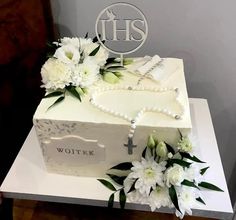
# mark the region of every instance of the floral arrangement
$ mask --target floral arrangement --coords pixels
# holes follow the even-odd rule
[[[122,76],[119,71],[122,67],[117,59],[113,58],[109,58],[109,52],[98,43],[97,37],[90,39],[87,34],[84,38],[80,38],[76,37],[72,38],[65,37],[50,45],[53,51],[49,58],[42,67],[41,72],[43,86],[46,90],[47,94],[45,98],[58,96],[58,98],[50,107],[62,101],[65,97],[66,91],[81,101],[81,95],[85,93],[86,89],[101,79],[102,79],[110,83],[117,83]]]
[[[172,146],[163,141],[159,141],[152,135],[149,136],[146,148],[144,150],[140,161],[126,162],[117,165],[111,168],[107,174],[111,178],[112,182],[105,179],[98,179],[99,181],[113,192],[110,196],[108,203],[108,207],[112,207],[113,205],[115,193],[119,193],[119,197],[121,208],[124,208],[127,199],[132,202],[144,204],[148,204],[152,211],[161,207],[175,208],[175,212],[176,216],[182,219],[186,213],[190,215],[192,214],[191,209],[199,202],[205,205],[205,203],[201,197],[201,188],[218,191],[222,191],[220,188],[208,182],[204,181],[203,176],[209,167],[205,167],[199,166],[205,163],[192,154],[193,146],[188,136],[183,136],[179,131],[180,135],[179,140],[175,146]],[[119,175],[115,174],[119,171]]]

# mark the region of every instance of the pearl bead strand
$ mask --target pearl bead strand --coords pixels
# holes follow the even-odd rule
[[[166,87],[162,88],[151,87],[137,86],[120,86],[106,87],[97,89],[94,93],[93,92],[90,99],[90,103],[95,107],[106,113],[108,113],[115,116],[123,119],[130,122],[131,124],[130,130],[129,132],[129,136],[131,139],[134,135],[135,130],[137,122],[141,119],[142,115],[147,112],[154,112],[161,113],[172,118],[176,120],[178,120],[182,119],[184,112],[184,105],[181,103],[180,98],[180,92],[178,88],[170,88]],[[160,108],[155,106],[153,107],[143,107],[134,118],[128,117],[128,115],[107,108],[102,105],[98,104],[95,100],[96,100],[96,96],[103,92],[109,91],[113,91],[116,90],[122,90],[141,91],[159,92],[160,93],[170,91],[175,92],[175,98],[181,109],[181,110],[180,114],[176,114],[165,108]]]

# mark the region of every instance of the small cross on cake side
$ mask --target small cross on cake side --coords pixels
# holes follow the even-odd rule
[[[55,102],[56,97],[44,98],[39,105],[34,115],[33,120],[47,169],[50,172],[72,175],[101,177],[105,174],[107,169],[119,163],[130,161],[139,160],[146,143],[148,135],[153,134],[160,140],[164,140],[170,144],[176,144],[180,134],[179,131],[183,134],[188,134],[191,130],[191,123],[188,96],[186,86],[183,63],[182,59],[170,58],[165,58],[151,65],[147,58],[135,58],[133,63],[126,66],[126,70],[122,70],[122,77],[117,84],[110,84],[102,80],[100,80],[87,89],[87,92],[81,98],[81,102],[69,93],[63,101],[50,108],[51,104]]]

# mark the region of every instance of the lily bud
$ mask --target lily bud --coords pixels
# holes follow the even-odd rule
[[[163,141],[162,141],[158,143],[156,150],[157,155],[163,158],[166,157],[167,157],[168,151],[166,145]]]
[[[147,148],[148,146],[151,150],[152,149],[156,146],[155,141],[152,135],[149,135],[147,145]]]
[[[123,61],[124,66],[125,65],[128,65],[133,63],[133,59],[129,58],[125,58]]]
[[[119,80],[119,79],[114,73],[110,72],[105,72],[103,76],[103,80],[109,83],[114,84],[118,82]]]
[[[77,87],[75,88],[77,92],[81,95],[83,95],[87,92],[85,88]]]
[[[116,71],[116,72],[113,73],[119,78],[123,76],[121,72]]]

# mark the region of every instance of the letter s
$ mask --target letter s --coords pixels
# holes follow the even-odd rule
[[[144,23],[145,24],[143,20],[137,19],[135,21],[134,19],[131,23],[131,28],[136,32],[140,34],[141,38],[137,38],[133,37],[132,33],[131,36],[131,40],[137,41],[141,41],[143,40],[145,36],[145,32],[134,24],[137,22],[140,22],[144,27]]]

